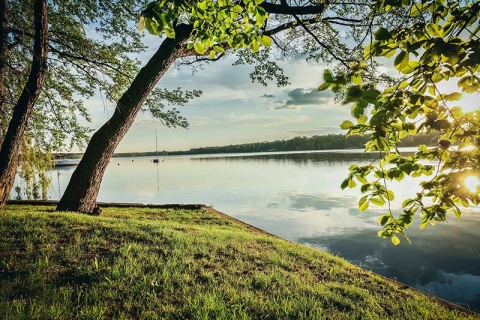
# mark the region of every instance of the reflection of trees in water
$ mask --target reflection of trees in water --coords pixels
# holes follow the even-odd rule
[[[410,229],[409,234],[414,241],[412,245],[404,244],[394,247],[383,239],[377,237],[369,230],[343,235],[303,237],[296,240],[298,242],[328,249],[330,252],[338,254],[347,260],[364,268],[387,277],[394,278],[401,282],[411,286],[424,288],[438,284],[446,285],[446,287],[436,287],[435,295],[448,300],[453,300],[464,305],[468,304],[473,310],[480,311],[480,290],[477,286],[480,278],[480,256],[476,250],[480,237],[472,232],[480,226],[477,221],[468,221],[468,227],[460,228],[453,226],[447,226],[431,233]],[[465,288],[463,295],[458,293],[461,282],[456,283],[455,278],[463,275],[469,275],[473,280],[470,288]],[[476,297],[471,295],[472,291],[476,293]],[[465,228],[471,230],[466,232]]]
[[[328,153],[322,152],[320,153],[299,153],[277,154],[245,155],[233,156],[225,156],[197,158],[191,158],[195,161],[207,161],[205,162],[213,161],[236,162],[240,161],[245,162],[270,162],[299,165],[315,165],[315,163],[322,163],[322,165],[330,163],[340,164],[345,163],[349,164],[355,162],[369,162],[378,158],[380,153],[348,153],[334,152]]]

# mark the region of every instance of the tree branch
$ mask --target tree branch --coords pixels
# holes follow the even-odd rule
[[[322,42],[320,40],[303,22],[301,19],[299,19],[297,15],[293,15],[296,20],[305,30],[310,36],[312,36],[315,41],[331,55],[335,59],[348,68],[349,67],[347,63],[342,59],[337,56],[331,49]]]
[[[267,2],[263,2],[260,6],[264,8],[266,12],[272,14],[295,15],[306,15],[319,14],[324,13],[328,4],[327,0],[324,4],[313,6],[290,6],[286,4],[286,1],[282,1],[281,4],[276,4]]]
[[[281,24],[269,30],[264,31],[263,34],[269,36],[275,35],[276,34],[280,32],[300,25],[296,19],[295,21],[291,21],[283,24]],[[319,21],[317,18],[312,18],[310,19],[300,20],[305,24],[315,23]]]
[[[59,57],[66,58],[70,58],[68,59],[66,60],[72,62],[69,59],[80,60],[93,65],[106,67],[113,70],[128,79],[132,80],[134,78],[133,77],[123,72],[118,68],[114,67],[114,66],[107,63],[90,59],[87,58],[83,56],[79,56],[64,52],[57,49],[51,45],[49,45],[50,51],[57,54]]]

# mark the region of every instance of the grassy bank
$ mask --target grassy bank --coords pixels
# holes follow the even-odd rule
[[[53,207],[10,205],[0,213],[0,318],[11,319],[99,319],[104,318],[127,319],[183,319],[454,319],[464,319],[468,316],[439,304],[434,299],[372,274],[332,255],[263,234],[204,210],[195,211],[140,208],[106,208],[100,217],[53,212]]]

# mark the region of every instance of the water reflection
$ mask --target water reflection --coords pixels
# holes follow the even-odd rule
[[[335,152],[327,151],[329,152],[322,151],[324,152],[300,153],[285,153],[269,154],[251,155],[247,156],[243,155],[229,155],[213,156],[192,158],[192,161],[213,162],[211,161],[217,162],[221,161],[228,162],[253,162],[258,163],[273,162],[286,164],[303,165],[316,165],[314,164],[327,165],[333,163],[336,165],[343,163],[361,162],[365,162],[373,160],[379,157],[379,155],[375,153],[349,152]]]
[[[298,211],[321,210],[330,210],[334,208],[343,207],[347,208],[353,205],[355,205],[356,201],[354,197],[334,197],[330,196],[326,197],[326,195],[322,194],[292,194],[287,197],[290,203],[290,209]]]
[[[284,238],[302,243],[340,255],[354,263],[383,275],[395,278],[402,282],[480,311],[480,232],[480,211],[478,207],[466,209],[461,220],[451,219],[448,225],[441,224],[420,232],[417,225],[410,228],[409,234],[413,241],[411,246],[403,242],[397,247],[377,237],[378,225],[377,217],[383,214],[385,209],[372,206],[362,214],[357,210],[358,190],[341,190],[339,186],[348,173],[348,167],[353,162],[368,163],[377,156],[344,151],[340,153],[325,152],[252,155],[200,156],[163,156],[157,164],[152,162],[153,158],[114,158],[108,167],[101,186],[98,201],[152,203],[200,203],[213,206],[217,209],[246,222]],[[49,190],[49,197],[57,200],[66,187],[74,168],[64,167],[51,171],[52,185]],[[395,212],[400,210],[401,200],[415,192],[415,186],[407,181],[391,185],[397,197],[392,205]]]
[[[415,239],[412,246],[405,243],[395,247],[377,237],[373,237],[370,231],[362,230],[334,236],[322,235],[297,238],[299,242],[336,253],[356,264],[388,277],[394,278],[401,282],[462,305],[470,306],[473,310],[480,310],[480,259],[480,253],[478,245],[478,230],[480,223],[477,219],[466,218],[462,223],[458,222],[450,226],[440,225],[431,230],[420,231],[416,228],[411,228],[408,233]],[[473,243],[470,239],[476,239]]]

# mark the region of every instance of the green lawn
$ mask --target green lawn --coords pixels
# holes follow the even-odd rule
[[[4,210],[0,210],[0,318],[13,319],[258,319],[467,319],[467,315],[439,304],[432,298],[382,278],[329,254],[257,232],[233,221],[204,210],[195,211],[140,208],[104,208],[101,216],[97,217],[71,213],[54,213],[53,207],[10,205]]]

